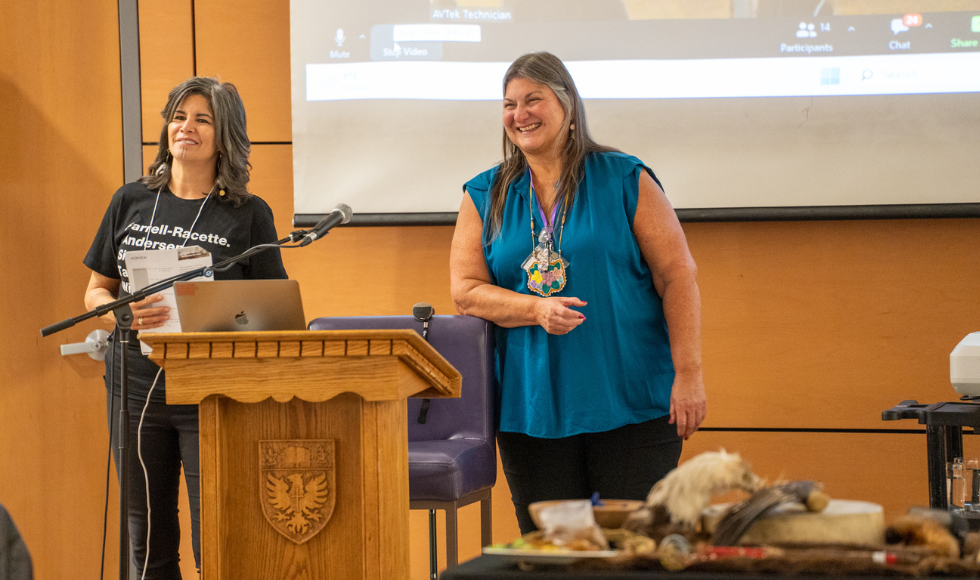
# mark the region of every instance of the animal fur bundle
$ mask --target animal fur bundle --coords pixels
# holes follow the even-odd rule
[[[908,546],[920,546],[926,548],[936,555],[951,558],[959,558],[961,552],[959,543],[950,532],[947,526],[933,519],[908,515],[895,520],[886,530],[886,542],[890,544],[902,544]]]
[[[678,533],[687,536],[693,535],[698,529],[702,511],[709,505],[713,496],[733,490],[754,491],[760,486],[760,479],[751,471],[751,466],[736,453],[721,451],[702,453],[683,463],[669,473],[650,490],[644,507],[630,515],[623,527],[629,530],[643,533],[658,541],[670,533]]]

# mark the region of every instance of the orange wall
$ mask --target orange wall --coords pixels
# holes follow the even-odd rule
[[[926,505],[924,436],[920,433],[879,433],[870,430],[916,428],[915,423],[881,423],[880,412],[904,399],[951,400],[955,395],[948,383],[948,353],[966,333],[980,329],[980,219],[949,220],[686,224],[685,230],[699,267],[704,309],[704,367],[709,400],[708,430],[690,439],[684,456],[719,447],[742,452],[764,477],[823,480],[832,496],[879,501],[892,517],[913,505]],[[38,580],[52,580],[96,573],[99,558],[107,440],[101,365],[83,356],[61,358],[56,345],[80,341],[98,325],[92,321],[42,340],[37,329],[82,311],[82,294],[88,275],[81,261],[112,192],[122,183],[122,170],[116,2],[105,0],[78,5],[50,0],[11,4],[0,23],[0,256],[8,273],[0,287],[3,327],[0,354],[0,501],[9,509],[33,553]],[[290,125],[288,0],[195,0],[194,41],[190,0],[140,1],[144,142],[156,142],[166,91],[195,71],[237,83],[247,104],[253,149],[253,190],[271,203],[280,233],[292,229],[292,169]],[[439,314],[454,312],[448,290],[448,258],[452,227],[338,228],[323,242],[283,255],[290,275],[301,282],[308,315],[407,314],[415,302],[430,301]],[[494,539],[507,542],[518,534],[503,475],[494,491]],[[412,512],[412,579],[427,578],[426,514]],[[466,559],[479,553],[478,509],[472,505],[461,513],[461,556]],[[107,579],[115,576],[115,496],[110,501]],[[765,428],[837,429],[849,432],[766,432]],[[358,281],[365,268],[376,277],[369,287]],[[185,573],[194,568],[185,542]],[[968,451],[979,445],[968,438]]]
[[[104,390],[99,367],[89,357],[61,358],[58,344],[82,341],[94,327],[86,324],[42,340],[38,329],[83,311],[82,292],[89,276],[80,262],[111,193],[122,180],[122,156],[117,11],[114,0],[79,3],[40,0],[5,3],[0,21],[0,261],[4,272],[0,286],[0,435],[0,497],[29,544],[38,580],[98,575],[108,443]],[[117,542],[113,527],[108,542],[113,553]],[[111,503],[110,523],[115,519],[115,503]]]

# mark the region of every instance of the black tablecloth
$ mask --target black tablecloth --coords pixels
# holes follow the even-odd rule
[[[688,572],[609,570],[578,570],[573,567],[540,567],[530,570],[523,570],[503,557],[495,555],[485,555],[463,563],[451,570],[444,571],[440,576],[440,580],[583,580],[587,579],[614,580],[770,580],[779,577],[771,574],[702,573]],[[833,577],[840,580],[841,576],[805,575],[806,580],[828,580]]]

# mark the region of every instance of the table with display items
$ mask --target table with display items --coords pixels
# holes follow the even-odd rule
[[[529,568],[522,568],[516,563],[507,558],[495,555],[482,555],[444,572],[439,576],[439,580],[772,580],[776,578],[789,576],[772,573],[681,571],[609,569],[594,569],[563,566],[542,566]],[[829,574],[807,574],[795,574],[791,577],[809,580],[842,580],[868,578],[867,575],[854,575],[845,573]],[[881,575],[883,571],[877,570],[876,576]],[[927,577],[918,577],[922,580]]]

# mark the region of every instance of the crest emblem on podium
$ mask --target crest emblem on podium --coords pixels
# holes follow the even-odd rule
[[[267,521],[281,534],[297,544],[303,544],[322,530],[332,515],[336,501],[335,466],[335,440],[275,440],[259,442],[260,480],[260,502]]]

